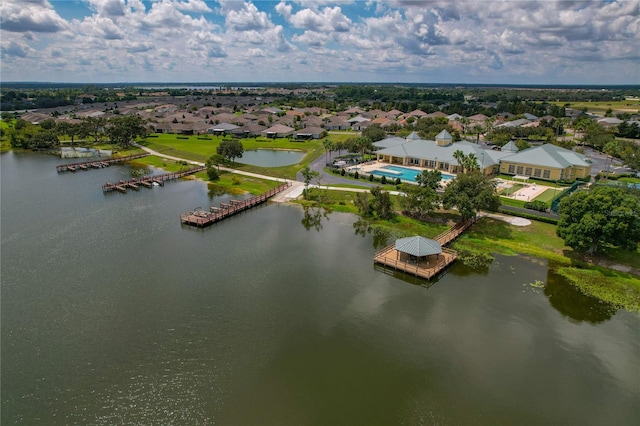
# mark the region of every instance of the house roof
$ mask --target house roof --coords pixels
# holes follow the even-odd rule
[[[264,130],[262,131],[265,133],[271,133],[284,134],[293,132],[296,129],[280,124],[276,124],[271,127]]]
[[[294,132],[294,134],[299,135],[319,135],[326,131],[323,128],[319,127],[307,127]]]
[[[435,141],[418,139],[418,140],[408,140],[396,137],[391,137],[374,143],[373,145],[380,148],[377,153],[384,155],[389,155],[397,157],[407,157],[432,160],[436,159],[440,162],[455,164],[459,164],[453,155],[455,151],[460,150],[466,155],[473,154],[478,160],[479,165],[482,167],[496,166],[503,155],[496,155],[497,151],[487,150],[481,148],[477,145],[466,141],[458,142],[445,146],[438,146]]]
[[[407,116],[423,117],[427,115],[425,112],[418,109],[416,109],[407,114]]]
[[[529,148],[507,157],[505,160],[510,162],[544,166],[558,168],[564,168],[572,166],[588,167],[590,165],[585,160],[585,156],[570,150],[551,144],[545,144],[540,146]]]
[[[512,152],[514,153],[519,151],[519,149],[513,141],[509,141],[509,142],[501,147],[501,151],[506,152]]]
[[[434,138],[437,140],[452,140],[453,138],[449,132],[445,129],[444,129]]]
[[[230,131],[239,128],[239,126],[233,124],[227,123],[220,123],[213,126],[209,127],[212,131]]]
[[[367,121],[371,121],[367,118],[360,116],[362,115],[357,115],[359,116],[356,116],[347,120],[348,122],[352,123],[356,123]]]
[[[469,117],[467,118],[472,121],[484,121],[488,119],[488,116],[487,116],[483,114],[476,114]]]
[[[414,237],[409,237],[397,239],[395,243],[395,250],[418,257],[439,254],[442,252],[442,245],[437,241],[420,236],[412,236]]]
[[[505,122],[496,126],[497,127],[519,127],[524,125],[530,123],[530,120],[523,118],[522,119],[518,119],[510,121]]]

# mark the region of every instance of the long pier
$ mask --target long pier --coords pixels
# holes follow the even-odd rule
[[[193,174],[206,169],[206,167],[202,166],[189,169],[189,170],[158,175],[145,176],[140,178],[135,178],[128,180],[121,180],[117,182],[107,182],[102,186],[103,192],[107,192],[118,191],[124,193],[129,189],[139,190],[140,185],[149,188],[156,186],[164,186],[164,182],[181,178],[182,177]]]
[[[149,153],[141,153],[143,154],[138,154],[121,157],[118,157],[101,160],[94,160],[83,162],[77,163],[73,163],[58,165],[56,167],[57,172],[69,171],[74,172],[81,170],[88,170],[92,168],[102,168],[110,166],[111,164],[124,162],[135,159],[144,157],[150,155]]]
[[[181,223],[192,226],[203,228],[218,222],[226,218],[263,203],[270,198],[288,188],[292,185],[289,181],[264,193],[245,200],[232,200],[228,203],[220,203],[220,207],[210,207],[209,211],[199,209],[181,214],[180,217]]]
[[[454,250],[444,247],[454,240],[473,224],[476,222],[476,219],[470,219],[464,222],[460,222],[456,224],[451,228],[435,237],[434,240],[440,243],[442,247],[442,251],[439,255],[427,256],[425,260],[413,259],[408,256],[401,256],[399,251],[395,247],[395,242],[392,244],[376,252],[374,256],[374,262],[426,279],[431,279],[438,275],[458,258],[458,253]]]

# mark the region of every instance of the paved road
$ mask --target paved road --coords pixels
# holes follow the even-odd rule
[[[326,164],[326,155],[324,154],[314,160],[309,166],[312,171],[316,171],[320,173],[320,181],[322,185],[354,184],[367,187],[374,187],[378,185],[365,180],[356,181],[353,179],[348,179],[336,174],[328,173],[323,170]],[[299,171],[296,177],[298,181],[304,181],[302,175]]]

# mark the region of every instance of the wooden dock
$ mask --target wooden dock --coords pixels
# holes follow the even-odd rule
[[[180,217],[181,223],[192,226],[203,228],[218,222],[226,218],[263,203],[270,198],[288,188],[292,185],[289,181],[264,193],[245,200],[232,200],[228,203],[220,203],[220,207],[210,207],[209,211],[203,210],[199,208],[192,211],[181,214]]]
[[[61,172],[68,171],[74,172],[78,170],[88,170],[94,168],[94,169],[108,167],[112,164],[117,163],[125,162],[131,160],[144,157],[150,155],[149,153],[141,153],[143,154],[138,154],[121,157],[118,157],[100,160],[94,160],[85,162],[64,164],[56,166],[57,172]]]
[[[206,167],[202,166],[200,167],[196,167],[185,171],[170,173],[159,175],[146,176],[139,178],[135,178],[128,180],[121,180],[117,182],[107,182],[102,186],[103,192],[107,192],[118,191],[124,193],[129,189],[139,190],[140,185],[151,189],[156,183],[156,186],[164,186],[164,182],[171,180],[179,179],[179,178],[193,174],[206,169]]]
[[[424,258],[416,258],[405,253],[399,252],[395,247],[395,242],[392,244],[376,252],[374,256],[374,262],[428,280],[434,278],[442,272],[457,259],[458,253],[454,250],[444,247],[449,243],[459,236],[474,223],[477,219],[471,219],[467,221],[458,223],[448,230],[440,234],[433,239],[441,244],[442,248],[442,253]]]

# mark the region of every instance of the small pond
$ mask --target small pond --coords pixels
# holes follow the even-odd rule
[[[305,152],[292,150],[280,150],[261,149],[257,150],[244,151],[242,158],[235,160],[240,163],[263,167],[275,167],[291,165],[299,163],[305,157]]]

